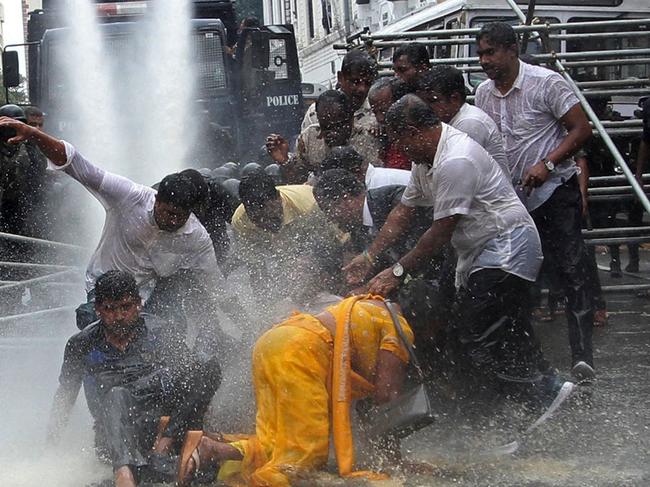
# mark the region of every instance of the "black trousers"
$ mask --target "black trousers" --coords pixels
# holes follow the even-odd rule
[[[581,234],[582,220],[582,211],[581,198],[576,175],[558,187],[547,201],[531,213],[537,227],[541,239],[545,266],[550,273],[554,273],[563,289],[567,298],[566,314],[568,325],[569,339],[573,363],[584,361],[593,366],[592,340],[594,305],[589,269],[590,265],[588,253]]]
[[[137,468],[148,466],[148,453],[153,445],[161,416],[166,415],[171,417],[167,429],[163,432],[163,436],[172,438],[177,442],[181,442],[186,431],[193,429],[202,429],[203,418],[212,397],[220,385],[221,377],[218,362],[214,359],[197,365],[190,373],[171,382],[162,375],[155,373],[128,384],[112,387],[102,394],[97,428],[103,437],[103,442],[108,452],[114,469],[127,465]]]
[[[530,294],[531,283],[499,269],[483,269],[471,274],[467,286],[457,292],[454,311],[455,323],[452,332],[457,348],[458,362],[467,369],[467,375],[479,380],[481,386],[493,387],[505,395],[521,399],[543,401],[553,392],[555,374],[546,363],[530,322],[531,303]]]

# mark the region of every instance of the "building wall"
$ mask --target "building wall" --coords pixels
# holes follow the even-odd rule
[[[345,43],[346,36],[357,32],[368,26],[371,31],[376,31],[410,12],[430,3],[435,3],[435,0],[369,0],[368,5],[358,5],[355,0],[263,0],[264,12],[264,20],[266,24],[279,23],[292,23],[295,29],[303,82],[318,83],[333,87],[336,82],[336,73],[339,69],[345,51],[334,50],[333,45],[337,43]],[[330,11],[332,15],[327,15],[324,21],[324,12]]]

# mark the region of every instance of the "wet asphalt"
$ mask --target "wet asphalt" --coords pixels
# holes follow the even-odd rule
[[[607,326],[595,329],[594,344],[597,380],[592,386],[582,388],[568,400],[554,418],[526,438],[520,433],[533,418],[508,404],[495,409],[495,414],[482,414],[479,420],[474,417],[476,410],[489,410],[479,401],[457,407],[453,414],[443,415],[436,424],[414,435],[403,443],[404,458],[410,462],[424,462],[427,470],[408,468],[397,471],[392,480],[376,484],[390,486],[497,486],[501,487],[592,486],[622,487],[650,485],[650,387],[650,297],[629,292],[625,294],[606,294],[610,319]],[[93,459],[88,417],[82,398],[78,401],[65,441],[65,449],[54,453],[43,450],[44,429],[66,338],[75,331],[70,309],[50,317],[0,324],[0,408],[3,420],[0,424],[0,485],[29,487],[45,485],[67,487],[83,486],[110,476],[110,470]],[[569,377],[570,361],[565,318],[557,315],[552,322],[536,323],[536,330],[546,355],[565,377]],[[600,272],[604,284],[650,283],[650,252],[642,250],[642,268],[638,275],[612,279],[607,272]],[[325,474],[307,485],[359,485],[365,482],[345,482]],[[517,440],[522,444],[514,454],[498,455],[493,448]],[[74,294],[66,301],[53,305],[70,305],[82,298]],[[607,266],[608,256],[599,254],[599,264]],[[218,405],[212,409],[218,415],[224,409]],[[240,392],[245,383],[236,387]]]

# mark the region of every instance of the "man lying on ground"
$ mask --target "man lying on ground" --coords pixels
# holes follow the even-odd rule
[[[201,431],[188,432],[179,467],[179,485],[188,485],[197,471],[219,472],[219,480],[230,480],[239,474],[246,485],[289,486],[295,478],[325,466],[328,460],[330,431],[333,432],[334,446],[339,473],[344,477],[356,476],[377,477],[370,472],[355,472],[350,410],[352,400],[371,396],[379,405],[399,396],[405,376],[409,355],[397,332],[383,299],[375,296],[366,295],[348,298],[316,315],[296,314],[269,330],[257,341],[253,354],[253,377],[257,402],[256,435],[244,439],[205,433]],[[411,345],[414,337],[407,322],[400,316],[400,324]]]
[[[110,271],[97,278],[95,305],[99,320],[72,337],[67,342],[57,390],[54,398],[48,431],[48,441],[55,444],[67,422],[82,383],[90,411],[95,421],[97,447],[108,454],[113,466],[116,487],[136,486],[139,478],[165,479],[165,470],[173,473],[176,464],[168,455],[175,450],[187,430],[200,429],[205,411],[221,380],[220,370],[216,357],[201,362],[190,351],[175,330],[150,315],[141,314],[141,301],[134,276],[122,271]],[[161,416],[171,416],[162,422]]]

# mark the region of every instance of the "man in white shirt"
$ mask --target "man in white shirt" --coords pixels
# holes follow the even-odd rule
[[[476,104],[494,120],[502,133],[511,176],[519,188],[519,195],[534,219],[542,241],[546,267],[557,275],[563,286],[567,299],[566,310],[574,376],[582,381],[594,378],[592,342],[593,316],[593,297],[589,285],[588,256],[581,233],[582,213],[577,166],[572,156],[591,137],[591,128],[577,98],[567,83],[558,73],[519,61],[517,35],[509,24],[499,22],[484,25],[477,36],[479,61],[489,78],[476,89]]]
[[[369,283],[369,292],[386,296],[399,286],[405,276],[427,262],[446,242],[451,242],[458,255],[456,274],[457,295],[455,332],[463,361],[467,363],[475,376],[498,385],[498,389],[507,394],[520,394],[542,405],[547,405],[552,398],[563,399],[571,392],[574,384],[562,382],[552,370],[539,371],[544,360],[530,323],[529,288],[536,278],[542,261],[541,246],[534,223],[496,162],[484,149],[467,135],[439,121],[432,109],[417,96],[407,95],[391,107],[386,118],[390,137],[413,163],[410,181],[400,203],[390,214],[385,224],[365,255],[356,257],[345,269],[349,282],[364,276],[375,257],[395,242],[410,225],[417,207],[433,207],[434,222],[412,250],[400,258],[398,263],[375,276]]]
[[[429,104],[441,121],[467,134],[487,151],[499,165],[510,180],[510,175],[502,136],[495,122],[484,112],[479,108],[466,102],[466,91],[464,79],[461,71],[454,67],[450,66],[437,65],[420,76],[416,85],[416,94]]]
[[[186,296],[192,296],[192,302],[209,301],[210,294],[220,288],[218,269],[214,249],[208,233],[191,212],[197,201],[196,189],[189,178],[178,173],[167,176],[162,181],[157,191],[101,169],[88,161],[69,143],[54,138],[35,128],[8,118],[0,118],[0,127],[15,129],[17,135],[9,142],[15,143],[25,140],[33,141],[46,156],[52,169],[63,171],[80,183],[99,200],[106,212],[106,220],[100,241],[88,265],[86,273],[86,292],[92,302],[95,280],[109,270],[119,270],[132,274],[135,278],[147,311],[168,318],[181,308],[180,301]],[[78,309],[77,324],[81,330],[97,318],[92,311],[94,306],[90,301]]]
[[[322,161],[319,168],[319,175],[331,169],[343,169],[355,175],[366,187],[369,190],[391,185],[398,185],[403,186],[407,185],[410,179],[410,171],[399,169],[376,167],[368,162],[351,146],[334,147],[331,151]]]

